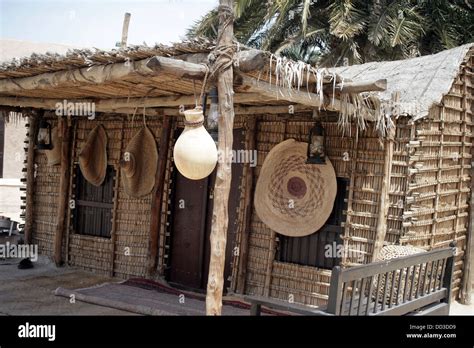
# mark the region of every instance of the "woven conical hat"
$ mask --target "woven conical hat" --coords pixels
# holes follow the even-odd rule
[[[133,197],[141,197],[151,192],[155,184],[155,178],[158,161],[158,152],[156,142],[153,134],[148,127],[144,126],[135,134],[125,149],[124,158],[120,163],[121,167],[122,180],[124,189],[127,194]]]
[[[256,187],[254,201],[257,214],[262,221],[273,230],[283,235],[296,237],[309,235],[317,231],[324,225],[331,213],[336,195],[337,189],[336,175],[333,167],[328,158],[326,158],[326,164],[306,164],[308,143],[297,142],[293,139],[289,139],[275,146],[268,154],[261,169]]]
[[[53,148],[50,150],[45,150],[45,152],[47,159],[47,165],[50,166],[56,165],[60,163],[61,161],[61,147],[62,141],[60,137],[59,139],[58,129],[59,128],[55,127],[51,130],[52,136],[52,142]]]
[[[79,154],[79,166],[84,177],[87,181],[96,186],[100,186],[103,182],[105,178],[107,165],[107,153],[106,149],[107,145],[107,135],[102,125],[98,125],[90,132],[88,137]]]

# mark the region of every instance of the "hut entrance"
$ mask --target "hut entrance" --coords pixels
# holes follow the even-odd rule
[[[201,180],[190,180],[182,176],[175,168],[172,191],[172,209],[170,253],[170,262],[167,274],[168,281],[173,284],[194,290],[205,290],[207,286],[210,256],[210,236],[212,220],[213,200],[213,192],[216,170],[208,177]],[[242,178],[244,163],[232,163],[232,178],[229,205],[229,220],[226,250],[226,262],[224,274],[225,283],[224,290],[230,286],[232,254],[235,247],[236,236],[238,225],[238,212],[240,200],[240,192],[239,188]],[[234,151],[245,149],[244,138],[244,133],[242,129],[235,129],[233,133],[234,139]]]

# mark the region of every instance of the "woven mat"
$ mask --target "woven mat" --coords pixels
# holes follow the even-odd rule
[[[205,295],[179,290],[168,285],[144,279],[133,278],[120,283],[106,283],[92,287],[72,290],[61,288],[55,289],[55,295],[70,298],[73,294],[76,300],[135,313],[146,315],[187,315],[196,316],[205,315]],[[229,297],[223,299],[223,305],[222,314],[227,315],[248,316],[250,313],[250,305],[236,298]],[[262,309],[263,314],[270,315],[282,315],[282,313],[265,309]]]

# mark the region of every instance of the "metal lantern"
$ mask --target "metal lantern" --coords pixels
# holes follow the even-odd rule
[[[52,138],[51,124],[46,121],[42,118],[39,123],[37,135],[36,140],[36,148],[39,150],[49,150],[53,149]]]
[[[309,136],[309,141],[307,155],[307,164],[326,164],[325,157],[326,157],[325,152],[325,132],[322,126],[321,122],[317,121],[311,130]]]

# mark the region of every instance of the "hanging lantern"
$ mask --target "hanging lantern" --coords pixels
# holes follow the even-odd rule
[[[323,128],[321,122],[318,121],[310,131],[308,148],[307,155],[307,164],[326,164],[325,157],[325,133]]]
[[[41,119],[39,123],[37,135],[36,140],[36,148],[39,150],[49,150],[53,149],[52,140],[51,124],[49,123],[43,119]]]
[[[195,180],[199,180],[204,178],[211,174],[217,164],[218,156],[216,144],[210,135],[203,126],[204,120],[203,112],[201,106],[194,109],[184,111],[185,119],[185,129],[178,138],[175,144],[173,153],[175,164],[179,172],[188,179]]]

